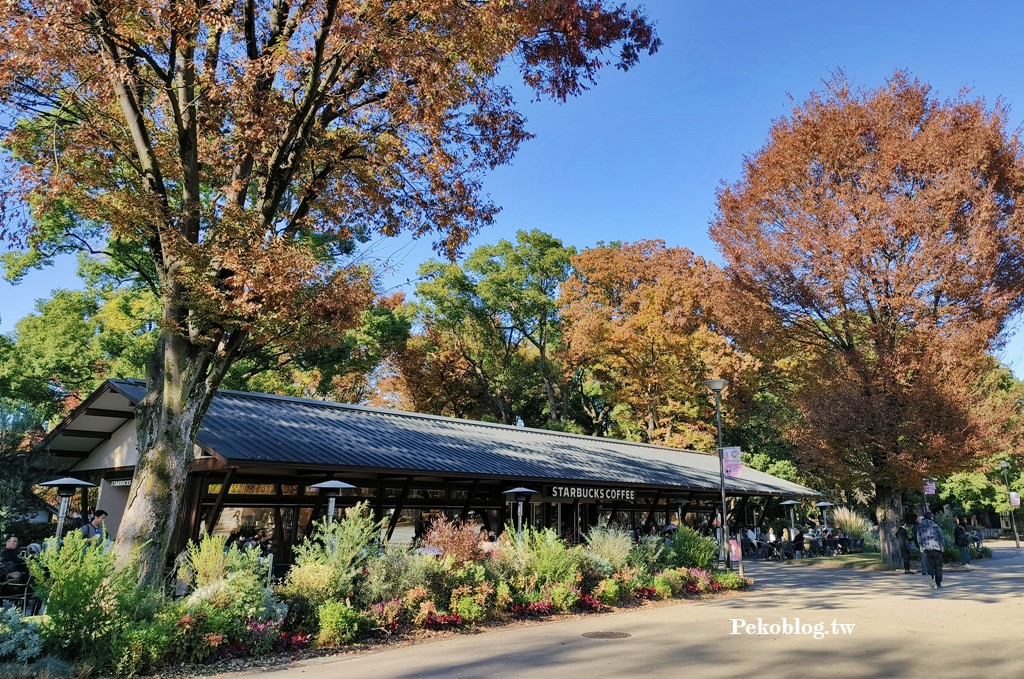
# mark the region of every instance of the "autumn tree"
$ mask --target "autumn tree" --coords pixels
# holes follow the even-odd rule
[[[509,160],[528,134],[508,89],[495,82],[500,66],[515,66],[539,95],[565,99],[587,88],[618,47],[617,66],[626,69],[659,44],[643,15],[622,4],[608,8],[601,0],[454,1],[450,0],[326,0],[317,3],[288,0],[80,0],[0,0],[4,42],[0,50],[0,100],[15,125],[4,137],[15,172],[4,179],[2,233],[11,243],[46,254],[80,246],[115,257],[141,248],[148,258],[136,268],[159,301],[158,337],[147,371],[148,388],[136,418],[140,456],[117,548],[141,545],[144,579],[158,579],[176,521],[195,436],[217,387],[233,363],[270,342],[320,346],[355,323],[372,296],[368,272],[351,261],[351,242],[371,234],[436,234],[441,251],[452,253],[497,211],[479,192],[482,173]]]
[[[561,303],[568,366],[585,373],[583,395],[592,399],[598,389],[605,405],[611,408],[612,436],[682,447],[714,448],[714,424],[709,414],[710,393],[702,382],[709,377],[728,377],[736,389],[742,389],[750,361],[735,351],[717,325],[711,291],[715,268],[685,248],[667,247],[662,241],[642,241],[634,243],[604,245],[580,252],[573,259],[574,272],[562,288]]]
[[[899,72],[879,90],[854,90],[841,75],[773,124],[765,147],[745,160],[742,180],[721,189],[711,235],[720,247],[735,294],[729,328],[742,346],[768,361],[781,350],[797,357],[792,400],[801,417],[792,434],[803,463],[842,477],[849,486],[869,489],[883,532],[883,558],[893,564],[898,557],[894,533],[902,517],[901,490],[918,485],[922,476],[938,476],[965,468],[996,449],[1001,413],[978,407],[987,397],[988,348],[998,341],[1008,315],[1021,307],[1024,255],[1021,202],[1024,170],[1018,138],[1006,132],[1006,110],[963,95],[949,101],[938,101],[927,86]]]

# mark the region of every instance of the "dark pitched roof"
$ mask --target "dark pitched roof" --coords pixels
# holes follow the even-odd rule
[[[234,465],[268,464],[313,465],[332,470],[390,470],[403,473],[628,485],[708,491],[719,488],[719,468],[717,456],[646,444],[434,416],[282,396],[221,390],[212,402],[198,435],[199,445]],[[740,477],[726,480],[729,493],[795,496],[814,496],[818,492],[745,467]],[[136,404],[146,392],[143,382],[111,379],[109,386]]]

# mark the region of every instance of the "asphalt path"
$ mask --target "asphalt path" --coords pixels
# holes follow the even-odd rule
[[[995,555],[971,569],[946,571],[942,589],[931,589],[926,576],[753,562],[747,564],[747,575],[757,579],[754,590],[743,595],[700,602],[683,601],[669,605],[458,635],[414,645],[315,659],[257,672],[268,679],[401,678],[446,679],[619,679],[625,677],[752,678],[857,677],[1023,679],[1024,667],[1024,551],[1005,541],[988,543]],[[591,638],[583,635],[613,633],[621,638]]]

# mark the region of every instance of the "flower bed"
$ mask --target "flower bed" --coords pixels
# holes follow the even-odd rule
[[[365,506],[356,506],[341,522],[317,526],[311,539],[296,548],[296,565],[280,585],[266,589],[266,565],[256,556],[225,547],[223,539],[208,538],[191,547],[177,576],[192,583],[191,593],[176,601],[164,600],[154,592],[138,590],[132,568],[116,570],[110,555],[71,536],[60,550],[54,548],[32,566],[50,615],[41,625],[12,620],[24,648],[7,649],[8,659],[20,661],[30,676],[32,663],[53,656],[92,667],[96,673],[131,676],[169,667],[242,658],[259,658],[311,648],[327,649],[421,630],[440,631],[520,619],[535,619],[563,613],[589,613],[661,599],[700,596],[727,589],[744,589],[751,583],[732,572],[718,572],[708,569],[713,542],[682,527],[670,543],[654,539],[636,544],[614,531],[594,530],[586,546],[569,546],[549,530],[511,532],[493,551],[475,549],[475,528],[439,521],[425,539],[421,554],[409,548],[377,545],[380,529]]]

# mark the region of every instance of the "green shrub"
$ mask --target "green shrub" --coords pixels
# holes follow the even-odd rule
[[[569,612],[576,605],[580,598],[581,594],[579,589],[575,584],[561,582],[553,584],[546,598],[551,601],[555,609],[561,612]]]
[[[46,602],[47,614],[41,627],[44,647],[55,653],[102,668],[110,663],[110,641],[120,630],[134,622],[139,611],[148,609],[147,601],[154,595],[149,591],[138,591],[135,566],[131,565],[120,569],[116,568],[113,554],[105,552],[103,545],[88,541],[77,531],[70,531],[59,548],[54,542],[37,557],[28,561],[36,586],[36,591]]]
[[[751,582],[749,579],[742,577],[737,573],[733,571],[715,571],[712,575],[713,581],[717,583],[722,589],[733,590],[743,590],[750,586]]]
[[[687,566],[707,569],[714,563],[717,556],[718,546],[713,538],[703,536],[687,526],[681,526],[674,533],[667,544],[664,558],[667,565],[678,567]]]
[[[488,613],[485,603],[481,603],[480,599],[472,594],[454,594],[451,601],[450,612],[460,615],[466,624],[473,624],[481,621],[485,619]]]
[[[647,571],[657,570],[664,562],[666,554],[665,542],[663,538],[655,536],[649,536],[644,538],[633,547],[629,554],[628,563],[631,566],[641,568]]]
[[[429,599],[442,604],[453,600],[453,596],[458,589],[467,587],[474,590],[479,585],[487,581],[487,570],[483,564],[474,562],[465,562],[461,568],[457,567],[450,556],[439,558],[427,557],[423,564],[424,579],[423,584],[427,590]]]
[[[187,547],[187,558],[182,566],[194,581],[197,589],[225,579],[232,573],[253,573],[256,577],[266,579],[268,567],[256,550],[241,551],[235,543],[226,549],[226,537],[206,535],[199,542],[191,541]]]
[[[626,565],[634,546],[631,535],[624,531],[602,528],[594,528],[587,532],[585,553],[587,557],[595,563],[607,566],[610,570],[609,574],[618,571]]]
[[[341,599],[354,597],[358,577],[371,557],[379,553],[379,537],[382,526],[380,522],[374,521],[367,503],[359,503],[348,510],[342,520],[331,523],[323,521],[316,524],[310,539],[295,547],[295,563],[300,566],[311,564],[323,564],[331,570],[330,582],[336,599]]]
[[[284,622],[284,629],[297,632],[314,633],[318,630],[318,607],[335,597],[335,583],[333,579],[334,570],[328,565],[323,563],[312,562],[295,566],[289,571],[284,583],[276,589],[276,595],[289,607]]]
[[[675,597],[682,593],[684,589],[684,584],[682,579],[676,570],[667,570],[654,575],[652,586],[660,598],[670,598]]]
[[[319,633],[317,637],[317,647],[335,647],[350,643],[358,639],[363,634],[370,630],[372,626],[371,621],[367,615],[351,606],[346,602],[331,601],[321,605],[318,610],[319,626]]]
[[[132,677],[143,674],[148,674],[159,667],[170,651],[172,630],[165,621],[142,622],[119,631],[111,641],[111,660],[114,673],[120,677]]]
[[[42,639],[39,632],[38,625],[24,619],[16,608],[13,607],[0,611],[0,661],[14,661],[20,663],[26,663],[38,657],[42,651]]]
[[[426,574],[431,562],[436,560],[432,556],[416,554],[407,545],[388,544],[381,553],[370,556],[365,567],[366,573],[357,593],[358,600],[363,604],[367,605],[399,598],[410,589],[425,584]]]
[[[622,594],[619,581],[614,578],[607,578],[600,581],[594,590],[593,595],[603,604],[611,606],[616,606],[620,604]]]
[[[489,563],[494,572],[494,579],[499,582],[503,580],[527,594],[535,594],[539,587],[559,582],[577,583],[581,577],[581,567],[587,562],[582,547],[568,547],[552,529],[535,530],[527,528],[499,548]]]

